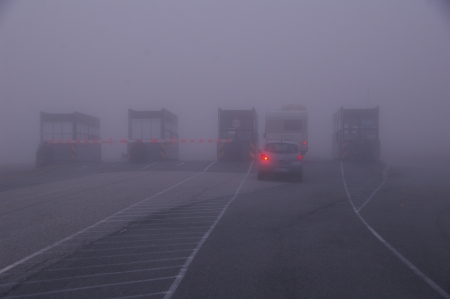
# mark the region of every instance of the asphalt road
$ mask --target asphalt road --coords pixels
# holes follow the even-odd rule
[[[13,168],[0,171],[0,298],[450,298],[450,169],[397,165],[342,163],[338,161],[306,161],[304,168],[304,179],[302,183],[281,179],[257,181],[255,167],[247,163],[222,163],[178,161],[143,164],[111,163],[59,165],[41,170]]]

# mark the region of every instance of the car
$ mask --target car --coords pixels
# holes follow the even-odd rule
[[[258,180],[261,180],[270,175],[290,176],[295,178],[299,181],[302,181],[303,175],[303,156],[301,155],[297,144],[292,142],[267,142],[264,147],[259,153],[258,162]]]

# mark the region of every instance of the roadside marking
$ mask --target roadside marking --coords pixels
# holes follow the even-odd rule
[[[99,225],[108,222],[112,218],[118,215],[122,212],[134,207],[142,203],[173,189],[174,188],[206,172],[212,165],[216,163],[216,160],[207,166],[203,171],[193,175],[166,189],[149,197],[144,199],[129,206],[100,221],[79,231],[48,246],[11,264],[7,266],[0,270],[0,274],[2,274],[17,266],[22,264],[31,259],[63,243],[72,239],[76,236],[88,231],[92,228],[99,226]]]
[[[251,170],[253,165],[253,160],[250,166],[245,177],[244,177],[234,195],[223,208],[222,211],[215,221],[210,227],[208,231],[206,232],[197,246],[187,260],[181,269],[175,280],[166,294],[165,293],[164,299],[169,299],[171,298],[184,277],[188,268],[205,241],[209,236],[216,226],[230,205],[235,199],[238,195]]]
[[[159,161],[152,163],[148,165],[141,169],[139,170],[142,171],[153,165],[157,164]]]
[[[341,162],[341,168],[342,178],[346,193],[349,201],[355,213],[372,234],[395,255],[411,270],[444,298],[450,299],[450,295],[440,287],[432,280],[421,271],[398,251],[372,228],[360,214],[359,211],[361,209],[356,209],[349,193],[345,179],[342,160]],[[374,196],[374,195],[381,187],[385,183],[386,177],[377,190],[373,193],[369,199]]]
[[[89,166],[82,166],[81,168],[77,169],[78,171],[88,167]]]
[[[186,163],[181,163],[176,166],[180,166]]]

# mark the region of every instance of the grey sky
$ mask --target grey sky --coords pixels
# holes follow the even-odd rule
[[[0,163],[32,161],[39,141],[39,112],[68,112],[77,111],[101,117],[101,138],[127,138],[127,109],[146,110],[167,109],[179,115],[181,137],[189,138],[217,138],[217,108],[234,109],[257,108],[262,136],[265,110],[278,108],[284,103],[302,103],[308,108],[310,119],[310,156],[331,157],[332,114],[341,106],[348,108],[367,108],[370,88],[370,107],[380,106],[382,156],[397,155],[407,152],[434,154],[450,152],[450,26],[436,1],[414,0],[388,0],[366,1],[357,0],[213,1],[78,1],[17,1],[0,9],[0,49],[1,83],[0,124],[1,150]],[[185,149],[181,158],[214,157],[212,149],[205,148],[206,153],[199,155]],[[116,156],[122,149],[117,145],[105,149],[104,157]]]

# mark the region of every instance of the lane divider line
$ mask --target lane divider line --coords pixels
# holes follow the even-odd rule
[[[168,188],[162,191],[142,200],[131,205],[98,222],[79,231],[38,251],[23,258],[1,269],[0,270],[0,275],[16,267],[37,256],[38,256],[59,245],[74,238],[74,237],[83,233],[102,224],[108,222],[112,218],[118,215],[122,212],[130,209],[140,204],[164,193],[182,184],[187,181],[200,175],[206,172],[212,165],[216,163],[216,160],[207,166],[203,171],[191,176]]]
[[[347,194],[347,197],[354,210],[355,213],[371,233],[396,256],[411,270],[418,276],[423,280],[432,288],[444,298],[446,299],[450,299],[450,294],[449,294],[435,283],[434,281],[427,276],[397,250],[371,227],[366,221],[360,214],[358,209],[356,209],[353,203],[349,192],[347,186],[345,179],[342,160],[341,163],[341,168],[342,178],[345,190]],[[379,187],[371,196],[369,199],[375,195],[375,194],[382,186],[386,182],[386,178]]]
[[[173,295],[179,285],[184,277],[186,273],[188,268],[198,252],[204,243],[216,226],[228,208],[231,203],[235,200],[238,195],[252,168],[254,162],[252,162],[250,166],[245,177],[244,177],[234,195],[228,202],[224,207],[222,211],[219,215],[215,221],[204,235],[183,266],[180,271],[175,280],[166,294],[165,293],[164,299],[170,299]]]
[[[356,211],[359,213],[364,206],[371,200],[376,193],[380,190],[387,180],[387,178],[384,178],[384,179],[380,185],[370,196]]]

